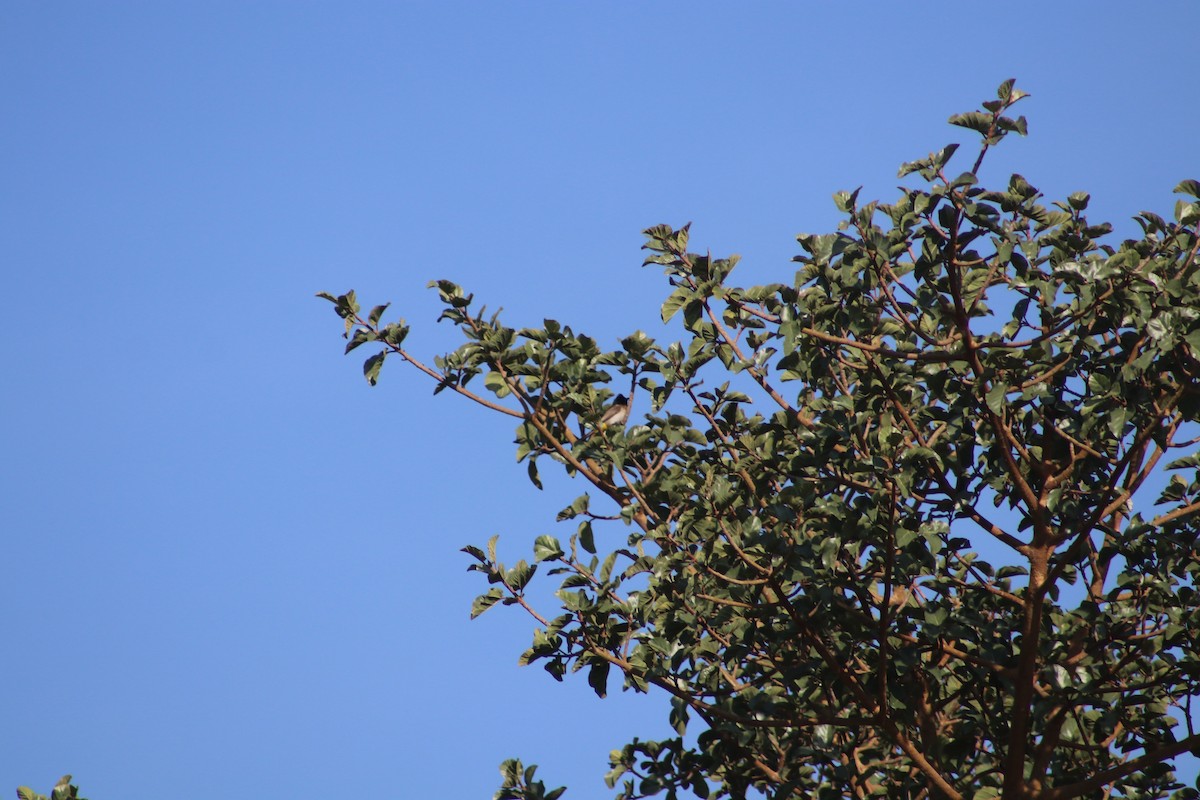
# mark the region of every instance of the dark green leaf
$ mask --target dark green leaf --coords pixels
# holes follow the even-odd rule
[[[1002,383],[998,382],[986,393],[986,402],[989,409],[994,413],[998,415],[1002,415],[1005,407],[1006,396],[1008,387]]]
[[[388,351],[382,351],[371,356],[364,362],[363,371],[365,377],[370,385],[374,386],[377,382],[378,376]]]
[[[368,323],[373,327],[377,326],[381,317],[384,312],[389,307],[390,303],[374,306],[368,316]]]
[[[537,489],[541,490],[544,488],[538,473],[536,457],[528,460],[527,469],[527,474],[530,481]]]
[[[505,576],[505,580],[507,584],[513,591],[518,592],[522,591],[526,586],[536,571],[536,565],[531,565],[523,560],[519,560]]]
[[[594,542],[591,521],[584,521],[579,525],[578,533],[580,546],[588,553],[595,555],[597,551]]]
[[[1187,179],[1182,181],[1174,187],[1173,192],[1176,193],[1186,194],[1200,201],[1200,181],[1192,179]]]
[[[588,675],[588,682],[591,687],[600,698],[604,698],[607,693],[607,683],[610,666],[609,662],[605,661],[596,661],[591,665]]]
[[[481,615],[503,598],[504,594],[503,590],[498,587],[493,587],[484,594],[477,597],[474,601],[471,610],[470,618],[474,619]]]
[[[988,134],[991,129],[992,123],[992,119],[991,115],[980,112],[970,112],[963,114],[952,115],[949,120],[950,124],[956,125],[974,130],[982,134]]]

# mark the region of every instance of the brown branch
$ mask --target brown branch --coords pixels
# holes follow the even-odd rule
[[[1070,798],[1083,796],[1091,792],[1105,787],[1122,778],[1135,773],[1146,767],[1169,759],[1200,746],[1200,733],[1152,750],[1148,750],[1141,756],[1098,773],[1087,779],[1048,790],[1041,796],[1046,800],[1066,800]]]
[[[836,344],[896,359],[913,361],[917,363],[947,363],[965,360],[965,355],[964,351],[944,352],[902,352],[887,347],[829,334],[813,327],[801,327],[801,331],[812,338],[832,344]]]
[[[526,416],[515,410],[496,403],[476,394],[454,382],[447,380],[448,376],[428,366],[414,357],[410,353],[399,346],[384,343],[386,348],[425,374],[436,380],[441,384],[461,395],[485,407],[509,416],[520,418]]]
[[[1200,500],[1181,506],[1171,511],[1153,519],[1150,524],[1157,527],[1195,513],[1200,510]]]
[[[1026,458],[1022,445],[1003,418],[984,403],[982,411],[996,438],[996,445],[1009,477],[1026,506],[1034,527],[1031,544],[1023,552],[1029,559],[1030,567],[1027,598],[1022,626],[1022,642],[1013,697],[1013,716],[1010,732],[1003,790],[1004,796],[1015,797],[1021,793],[1024,782],[1024,765],[1038,659],[1038,648],[1048,560],[1053,548],[1048,522],[1039,498],[1030,485],[1011,452],[1015,449]],[[962,295],[962,276],[953,263],[959,248],[959,226],[963,212],[963,198],[953,190],[948,196],[956,209],[947,247],[950,254],[947,267],[956,324],[963,338],[963,346],[969,366],[980,384],[981,395],[987,392],[987,372],[980,358]]]

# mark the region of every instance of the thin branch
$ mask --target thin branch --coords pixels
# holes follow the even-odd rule
[[[1048,790],[1043,794],[1044,800],[1066,800],[1070,798],[1083,796],[1098,789],[1103,788],[1124,777],[1131,775],[1147,767],[1164,761],[1200,746],[1200,735],[1191,735],[1179,741],[1170,743],[1153,750],[1147,750],[1139,757],[1098,773],[1087,779]]]

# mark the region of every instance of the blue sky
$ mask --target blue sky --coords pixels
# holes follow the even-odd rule
[[[1095,214],[1129,232],[1128,216],[1144,208],[1169,213],[1177,180],[1197,176],[1194,42],[1200,7],[1192,2],[1059,4],[541,3],[50,3],[10,0],[0,12],[0,256],[7,293],[0,342],[8,378],[1,396],[0,525],[6,546],[0,631],[7,646],[0,703],[0,792],[28,782],[44,790],[69,770],[92,800],[179,797],[490,797],[501,759],[517,754],[577,798],[601,797],[608,752],[631,737],[667,734],[662,699],[615,694],[601,703],[581,679],[557,685],[540,670],[515,666],[532,625],[504,608],[469,623],[470,599],[484,587],[458,548],[496,534],[514,561],[540,533],[558,533],[552,515],[582,490],[554,481],[538,494],[513,459],[510,425],[447,395],[391,362],[374,390],[361,379],[360,358],[342,358],[338,321],[314,292],[356,289],[366,305],[387,300],[414,325],[412,349],[429,355],[455,346],[426,282],[455,279],[518,326],[554,317],[609,344],[640,327],[657,337],[662,275],[639,268],[643,227],[691,221],[694,247],[741,254],[740,281],[790,280],[796,233],[829,231],[837,220],[830,194],[863,184],[863,196],[892,199],[898,165],[970,135],[944,124],[949,114],[973,108],[1009,76],[1033,96],[1022,103],[1031,137],[1004,143],[984,181],[1018,171],[1053,198],[1089,190]]]

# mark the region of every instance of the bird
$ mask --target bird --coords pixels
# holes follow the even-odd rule
[[[630,411],[629,402],[625,395],[619,393],[610,405],[605,409],[598,422],[598,426],[601,431],[605,430],[610,426],[624,425],[629,417]]]

